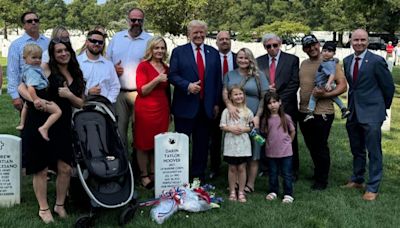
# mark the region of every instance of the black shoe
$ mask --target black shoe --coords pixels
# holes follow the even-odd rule
[[[311,190],[317,191],[321,191],[326,189],[327,188],[327,184],[324,184],[316,182],[311,186]]]

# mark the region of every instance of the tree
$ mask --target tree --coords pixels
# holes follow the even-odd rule
[[[156,30],[162,34],[169,33],[175,35],[186,34],[186,27],[189,21],[196,19],[205,19],[203,14],[201,13],[203,8],[207,5],[208,1],[206,0],[139,0],[140,5],[146,13],[146,14],[151,16],[146,17],[152,29]]]
[[[256,33],[260,36],[265,33],[274,33],[279,36],[281,37],[288,38],[294,38],[296,34],[300,33],[304,33],[306,34],[310,32],[311,31],[310,27],[309,27],[298,22],[288,21],[284,20],[286,21],[275,21],[274,23],[270,24],[266,24],[255,29]]]
[[[7,28],[14,26],[17,27],[20,23],[20,16],[22,13],[22,9],[19,7],[20,1],[10,0],[2,0],[2,2],[0,5],[0,17],[4,27],[3,29],[4,33],[5,39],[8,39],[7,32],[8,34]]]

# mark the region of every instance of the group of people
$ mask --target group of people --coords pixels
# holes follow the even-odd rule
[[[26,33],[10,45],[7,72],[9,93],[15,108],[21,111],[25,103],[27,110],[25,119],[21,124],[22,133],[23,163],[27,174],[33,174],[33,187],[39,206],[39,216],[46,223],[52,222],[53,218],[47,199],[47,172],[50,167],[57,171],[55,213],[64,219],[67,215],[64,206],[71,173],[72,149],[71,118],[73,109],[82,107],[86,94],[104,95],[114,105],[118,120],[118,128],[123,141],[127,146],[128,142],[127,131],[131,121],[133,132],[133,162],[137,162],[141,186],[150,189],[154,186],[154,135],[168,131],[172,115],[176,132],[191,136],[191,155],[190,176],[205,181],[209,152],[211,160],[209,178],[220,175],[221,156],[228,165],[229,199],[233,201],[246,202],[247,195],[254,191],[256,178],[260,169],[269,174],[269,191],[265,199],[274,201],[279,194],[279,174],[284,178],[282,203],[293,203],[293,182],[299,178],[299,158],[297,138],[297,122],[300,127],[314,164],[313,190],[327,189],[330,164],[328,138],[334,118],[333,99],[346,91],[349,84],[348,108],[342,107],[349,136],[353,159],[353,174],[344,187],[349,188],[365,188],[364,200],[376,200],[382,175],[381,125],[386,116],[385,109],[390,107],[394,91],[393,80],[384,59],[368,51],[368,33],[362,29],[353,30],[351,41],[355,53],[344,59],[344,69],[332,59],[336,46],[324,46],[322,53],[320,43],[314,35],[305,35],[302,40],[303,50],[309,57],[299,67],[299,57],[281,51],[282,39],[273,33],[263,35],[262,44],[267,53],[256,59],[250,49],[242,48],[236,54],[231,51],[230,33],[226,31],[218,32],[216,43],[218,50],[206,44],[207,23],[195,19],[187,25],[188,43],[173,49],[168,66],[167,61],[167,46],[163,37],[150,35],[143,29],[145,14],[139,7],[128,10],[127,19],[128,29],[117,33],[113,36],[103,57],[106,33],[97,29],[89,31],[83,50],[77,58],[71,46],[68,31],[61,31],[48,39],[39,33],[40,20],[36,12],[26,12],[20,18]],[[266,139],[264,145],[248,134],[253,130]],[[364,187],[367,150],[369,159],[369,180]],[[329,70],[322,70],[324,61],[330,61]],[[48,61],[39,56],[42,51],[48,53]],[[314,97],[315,104],[310,108],[310,97]],[[41,51],[29,51],[29,45]],[[316,73],[322,74],[316,83]],[[323,60],[324,52],[330,54]],[[174,88],[171,96],[170,84]]]

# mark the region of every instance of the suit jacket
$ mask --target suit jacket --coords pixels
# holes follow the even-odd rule
[[[171,112],[178,117],[191,119],[195,117],[201,104],[200,98],[200,94],[191,94],[188,90],[189,83],[199,81],[198,71],[191,43],[189,43],[184,45],[176,47],[172,52],[170,63],[170,70],[168,76],[170,83],[174,85],[174,91]],[[210,119],[214,117],[213,111],[215,105],[218,105],[222,95],[221,65],[219,53],[216,49],[208,45],[204,45],[205,63],[204,88],[204,107],[207,115]]]
[[[393,79],[386,62],[382,57],[367,51],[364,58],[358,73],[357,81],[354,84],[352,77],[353,70],[351,66],[354,56],[353,54],[346,57],[343,62],[344,62],[345,75],[349,85],[348,100],[348,106],[351,113],[350,118],[356,115],[358,122],[363,123],[383,122],[386,117],[386,109],[390,108],[395,90]]]
[[[276,90],[280,97],[286,113],[292,116],[296,116],[298,109],[297,93],[299,86],[299,59],[297,56],[283,52],[281,51],[275,75],[275,86]],[[268,53],[257,58],[257,63],[260,70],[265,74],[268,81],[268,83],[270,79],[269,74],[269,58]]]

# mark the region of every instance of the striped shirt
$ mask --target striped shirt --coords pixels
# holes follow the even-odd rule
[[[8,86],[7,84],[8,93],[12,99],[20,98],[17,90],[18,86],[21,82],[22,69],[24,65],[23,54],[23,49],[26,44],[30,43],[34,43],[40,46],[43,52],[48,49],[49,39],[42,35],[41,34],[37,40],[35,40],[26,33],[21,37],[12,42],[9,48],[7,62],[7,70]]]

